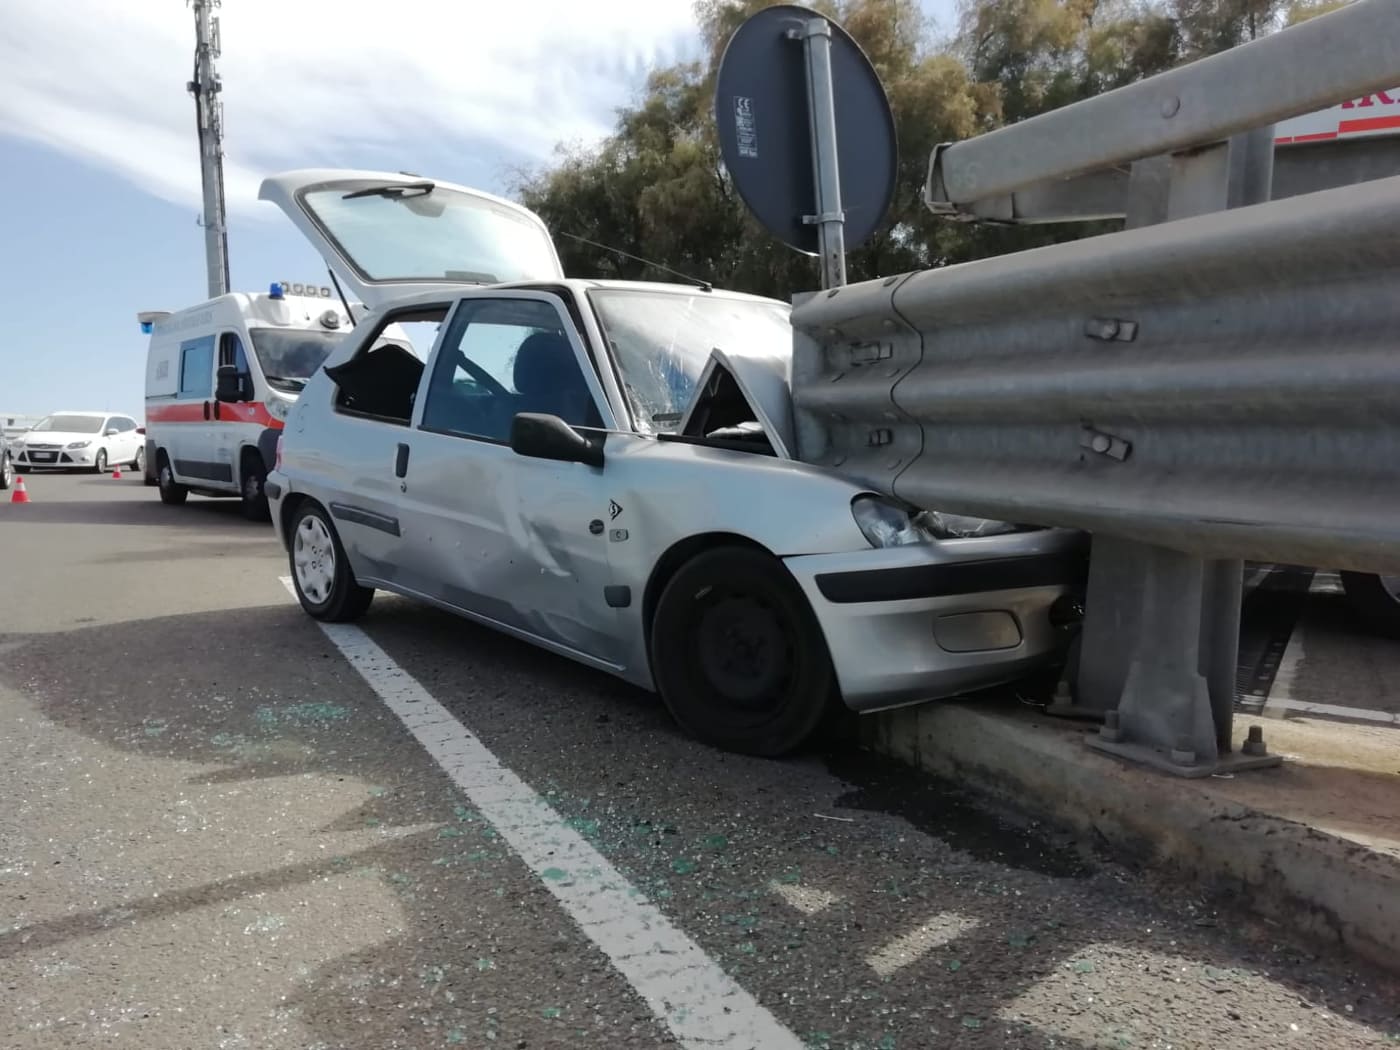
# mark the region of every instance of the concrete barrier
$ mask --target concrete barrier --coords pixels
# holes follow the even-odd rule
[[[1090,836],[1138,862],[1167,865],[1217,891],[1238,895],[1241,903],[1313,937],[1334,941],[1390,970],[1400,970],[1400,736],[1379,738],[1363,747],[1338,746],[1337,735],[1354,731],[1346,726],[1287,730],[1274,721],[1260,722],[1272,749],[1289,752],[1283,768],[1240,774],[1233,779],[1181,780],[1127,765],[1089,750],[1082,739],[1090,727],[1049,718],[1015,702],[1008,704],[941,703],[888,712],[862,719],[862,742],[872,750],[960,782],[1018,808]],[[1237,717],[1237,733],[1258,720]],[[1361,751],[1361,761],[1337,758]]]

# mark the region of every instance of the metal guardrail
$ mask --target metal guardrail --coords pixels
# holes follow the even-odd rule
[[[14,437],[25,432],[40,421],[41,416],[17,416],[0,414],[0,431],[8,437]]]
[[[1274,186],[1272,122],[1387,87],[1400,75],[1400,0],[1361,0],[1349,7],[1229,52],[964,143],[938,148],[931,160],[927,201],[941,214],[1016,222],[1123,215],[1128,231],[979,262],[859,284],[795,299],[793,384],[798,454],[922,506],[1088,530],[1094,535],[1080,666],[1063,711],[1101,716],[1105,726],[1091,746],[1188,777],[1276,763],[1255,731],[1238,754],[1231,738],[1242,558],[1400,571],[1400,285],[1400,177],[1299,195],[1266,204]]]
[[[1203,145],[1395,85],[1400,69],[1400,5],[1393,0],[1359,0],[1345,8],[1151,78],[936,151],[933,156],[926,199],[937,211],[944,202],[965,203],[1003,196],[1045,182]]]
[[[845,288],[819,297],[796,310],[797,329],[811,342],[800,358],[818,363],[794,384],[802,459],[834,466],[921,506],[1117,534],[1212,558],[1238,557],[1400,572],[1400,177],[1344,189]]]

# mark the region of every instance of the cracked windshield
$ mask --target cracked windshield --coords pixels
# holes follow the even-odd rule
[[[786,358],[790,354],[792,335],[786,304],[717,297],[705,291],[683,296],[675,292],[594,290],[590,297],[615,360],[638,428],[650,433],[670,431],[680,423],[712,351],[720,348],[733,355]]]
[[[0,300],[13,306],[0,368],[0,1050],[1400,1050],[1400,356],[1400,0],[656,0],[376,3],[366,0],[13,0],[0,19]]]

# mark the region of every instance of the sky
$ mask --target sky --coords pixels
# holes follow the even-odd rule
[[[509,196],[518,171],[547,165],[558,143],[592,143],[610,131],[616,108],[635,100],[649,69],[699,55],[690,0],[512,0],[437,0],[398,7],[375,0],[227,0],[220,9],[230,272],[234,290],[259,291],[276,279],[326,284],[324,264],[276,207],[256,200],[258,184],[268,174],[309,166],[411,171]],[[193,64],[194,16],[182,0],[67,0],[10,4],[0,25],[0,308],[10,320],[0,354],[0,417],[66,410],[111,410],[143,416],[146,338],[138,330],[137,311],[188,307],[207,297],[193,100],[185,90]],[[926,11],[948,29],[952,0],[922,0]]]

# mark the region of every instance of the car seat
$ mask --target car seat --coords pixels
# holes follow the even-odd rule
[[[514,386],[520,398],[515,411],[556,415],[573,426],[601,427],[601,419],[591,392],[579,368],[570,342],[560,333],[538,332],[526,338],[517,350],[513,371]]]

